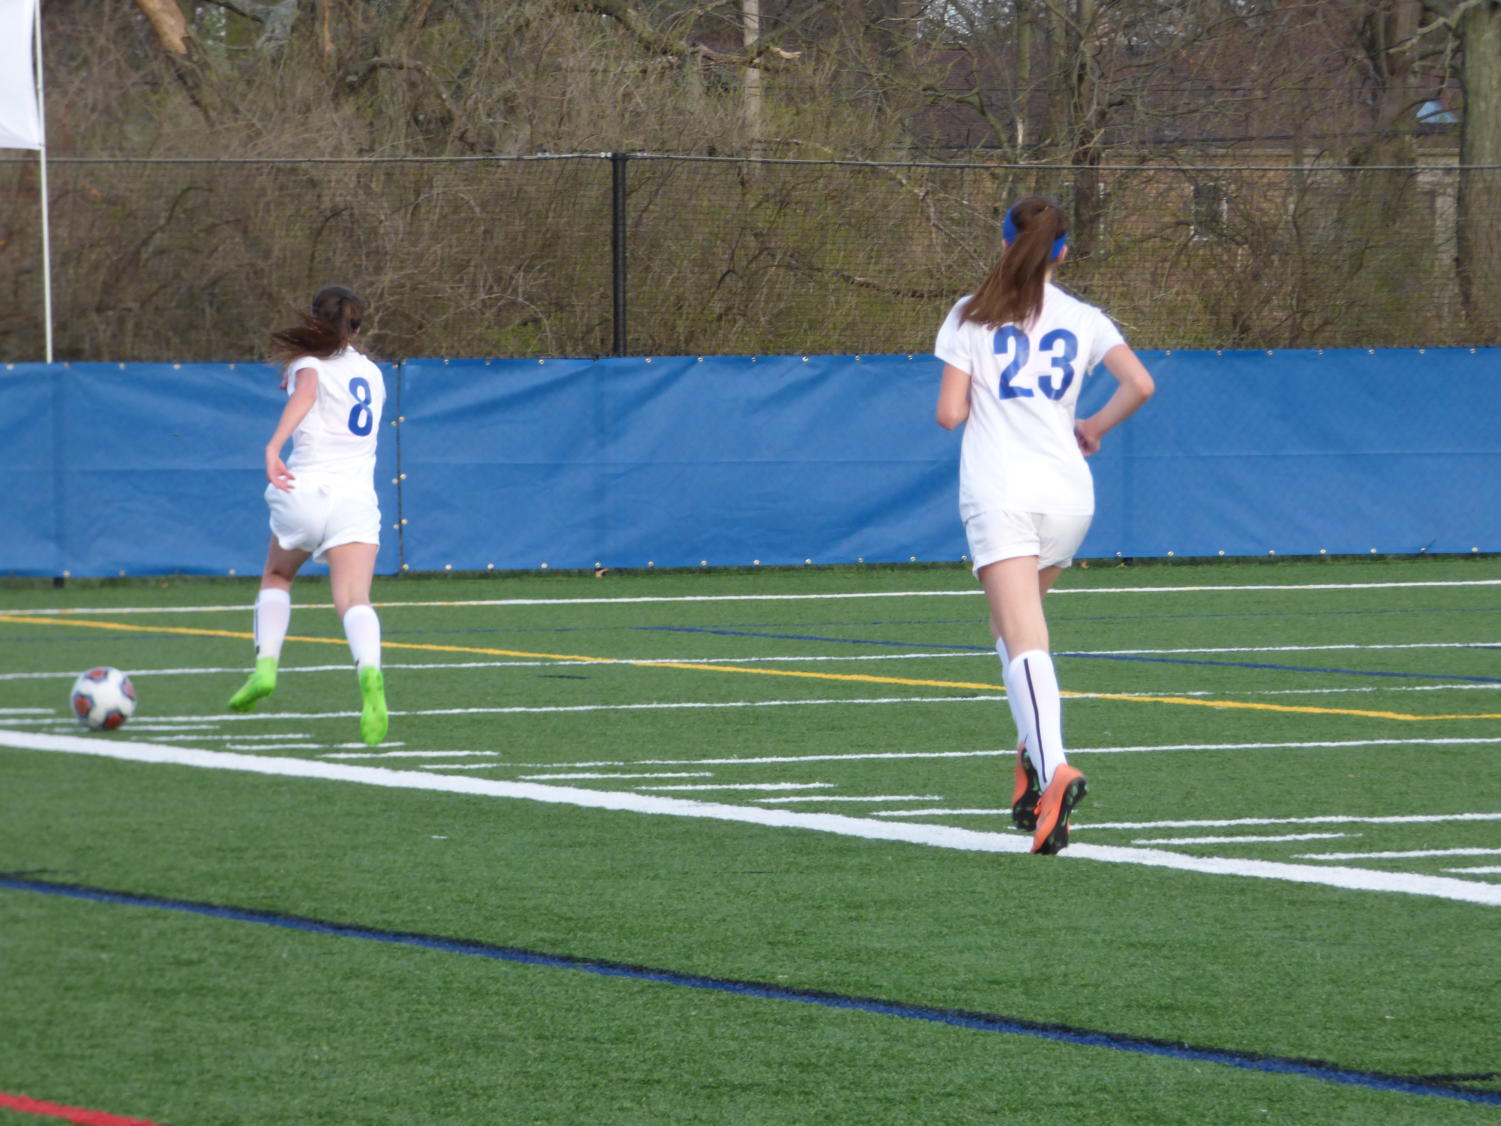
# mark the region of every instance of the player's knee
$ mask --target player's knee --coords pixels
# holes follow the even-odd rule
[[[268,563],[263,571],[262,578],[262,586],[270,586],[289,591],[296,576],[296,568],[278,563]]]

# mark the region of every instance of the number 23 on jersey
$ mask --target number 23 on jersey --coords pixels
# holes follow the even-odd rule
[[[1035,389],[1052,401],[1062,400],[1076,377],[1075,359],[1078,351],[1078,339],[1072,331],[1060,328],[1045,333],[1037,342],[1038,359],[1050,361],[1050,369],[1042,371],[1036,376]],[[1002,364],[997,391],[1000,400],[1033,397],[1034,388],[1017,380],[1033,357],[1032,342],[1024,331],[1013,325],[1005,325],[994,333],[994,352]]]

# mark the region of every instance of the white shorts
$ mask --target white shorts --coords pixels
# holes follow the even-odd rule
[[[1049,567],[1069,567],[1092,522],[1091,515],[1055,515],[999,510],[976,513],[964,523],[974,572],[990,564],[1012,558],[1036,555],[1039,570]]]
[[[302,474],[295,482],[292,491],[283,491],[268,484],[264,495],[270,512],[270,528],[282,549],[310,551],[315,562],[325,563],[328,549],[348,543],[380,544],[381,517],[375,491],[359,486],[351,487],[340,482],[320,481]]]

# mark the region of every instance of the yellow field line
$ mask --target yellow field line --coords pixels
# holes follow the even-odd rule
[[[901,686],[957,689],[1004,693],[1003,686],[992,683],[950,681],[739,666],[691,662],[646,660],[523,651],[486,647],[383,641],[383,648],[392,649],[672,669]],[[1064,691],[1063,696],[1082,698],[1233,710],[1265,711],[1278,713],[1373,718],[1410,722],[1445,720],[1501,720],[1501,713],[1421,715],[1388,711],[1202,699],[1189,697]],[[0,622],[146,633],[215,637],[253,641],[253,634],[247,632],[174,626],[152,626],[100,621],[0,614]],[[287,641],[346,646],[343,638],[288,636]]]
[[[1258,710],[1292,714],[1331,715],[1378,718],[1402,721],[1460,720],[1488,720],[1501,719],[1501,713],[1483,713],[1423,715],[1377,710],[1275,704],[1260,702],[1208,700],[1184,697],[1102,693],[1064,692],[1062,695],[1136,702],[1158,703],[1228,709]]]

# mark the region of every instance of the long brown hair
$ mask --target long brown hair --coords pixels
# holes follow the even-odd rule
[[[271,333],[273,358],[284,365],[304,354],[326,359],[338,353],[352,341],[361,327],[364,313],[363,301],[350,289],[344,286],[332,285],[320,289],[313,299],[308,311],[302,314],[299,324]]]
[[[995,265],[961,312],[962,320],[978,322],[993,329],[1012,322],[1026,328],[1039,314],[1043,305],[1044,288],[1049,268],[1061,248],[1056,243],[1068,233],[1068,217],[1056,203],[1042,197],[1030,196],[1016,203],[1007,214],[1007,231],[1014,227],[1015,233]]]

